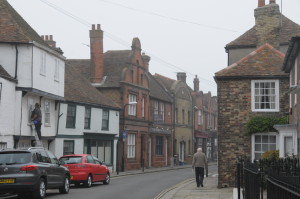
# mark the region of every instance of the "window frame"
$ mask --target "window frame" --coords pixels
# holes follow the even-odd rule
[[[137,96],[132,94],[129,94],[128,99],[129,102],[128,107],[128,115],[132,116],[136,116],[137,115],[136,112],[136,105],[138,104],[131,104],[129,103],[136,102],[137,102]]]
[[[135,158],[136,154],[135,156],[136,150],[135,150],[136,148],[136,134],[132,133],[128,133],[127,140],[127,158]]]
[[[50,126],[51,124],[51,105],[50,100],[46,99],[44,101],[44,119],[45,125],[46,125]]]
[[[156,136],[155,147],[155,154],[158,156],[162,156],[163,154],[163,136]]]
[[[75,144],[74,140],[64,140],[63,143],[63,155],[75,154]],[[71,143],[72,145],[73,146],[71,151],[69,151],[71,152],[67,151],[67,154],[65,150],[65,144],[67,143]]]
[[[279,80],[274,80],[268,79],[266,80],[251,80],[251,108],[253,112],[279,112]],[[256,97],[261,97],[262,96],[258,94],[258,96],[255,93],[255,89],[256,91],[255,84],[258,83],[275,83],[275,87],[274,89],[275,91],[274,96],[270,96],[273,94],[266,95],[270,97],[275,97],[274,102],[275,107],[271,109],[270,107],[269,109],[263,108],[255,108],[255,105],[256,101],[255,102]],[[269,100],[269,102],[268,104],[272,103],[274,101]],[[261,103],[261,102],[258,102],[260,107]],[[270,87],[269,90],[271,89]],[[259,89],[258,87],[257,89]]]
[[[66,128],[75,128],[76,124],[76,112],[77,106],[73,104],[69,104],[67,105],[67,109],[66,124]],[[71,115],[69,115],[70,111],[69,113],[69,108],[74,108],[74,115],[69,116]],[[70,118],[72,119],[72,124],[69,123],[71,122],[67,119]]]
[[[275,136],[276,140],[275,142],[275,150],[278,150],[279,148],[279,135],[275,132],[271,132],[267,133],[256,133],[252,135],[251,136],[251,145],[252,149],[251,150],[252,156],[252,160],[256,159],[255,158],[255,154],[257,153],[261,153],[261,156],[265,151],[262,150],[262,144],[268,144],[268,149],[267,151],[271,150],[270,149],[270,144],[274,144],[274,143],[269,143],[271,142],[266,143],[260,142],[262,143],[256,143],[255,140],[255,136],[261,136],[261,140],[262,140],[262,136],[268,136],[268,140],[270,140],[270,136]],[[255,145],[257,144],[261,144],[261,150],[259,151],[255,149]]]
[[[165,113],[165,107],[163,102],[160,102],[159,105],[160,105],[159,108],[159,113],[162,117],[162,121],[164,121],[165,117],[164,115]]]
[[[198,110],[198,125],[203,125],[203,121],[202,110]]]
[[[102,126],[101,129],[104,130],[109,130],[109,110],[107,109],[102,109]],[[106,117],[106,115],[103,114],[106,113],[107,113],[107,117],[108,118],[104,118],[105,115]],[[106,126],[104,125],[103,124],[106,124]]]
[[[59,82],[59,69],[60,63],[58,59],[55,59],[55,63],[54,74],[54,80],[58,82]]]
[[[87,107],[86,105],[85,109],[84,122],[84,129],[90,129],[91,127],[91,116],[92,108],[91,107]],[[89,114],[87,118],[87,110],[89,110]]]

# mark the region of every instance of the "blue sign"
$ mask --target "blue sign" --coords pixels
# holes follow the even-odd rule
[[[124,142],[126,139],[126,130],[123,130],[122,134],[123,140]]]

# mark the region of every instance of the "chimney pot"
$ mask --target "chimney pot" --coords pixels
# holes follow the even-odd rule
[[[48,35],[46,35],[45,38],[46,41],[50,40],[48,39]]]
[[[97,29],[100,30],[101,30],[101,28],[100,24],[97,24]]]
[[[269,4],[276,3],[276,0],[270,0],[269,3]]]
[[[265,0],[258,0],[258,7],[262,7],[265,6]]]
[[[95,24],[92,24],[92,30],[95,30]]]
[[[50,35],[50,40],[53,41],[53,35]]]
[[[44,35],[41,35],[41,37],[44,41],[45,40]]]

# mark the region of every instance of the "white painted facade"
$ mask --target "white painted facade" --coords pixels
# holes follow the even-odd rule
[[[64,80],[65,58],[57,52],[45,46],[43,46],[35,42],[27,44],[14,44],[0,43],[0,49],[1,53],[0,58],[0,64],[12,77],[16,78],[17,82],[13,87],[11,84],[7,91],[11,99],[2,102],[0,108],[0,112],[5,114],[12,114],[14,119],[10,120],[15,124],[10,124],[14,130],[7,132],[8,134],[12,134],[7,141],[7,148],[13,148],[15,143],[19,147],[27,147],[31,146],[32,132],[30,122],[30,116],[36,102],[40,103],[42,114],[42,137],[56,136],[56,130],[57,112],[55,108],[55,100],[61,100],[64,96]],[[45,101],[50,105],[49,111],[51,112],[46,115],[50,115],[50,124],[45,124]],[[0,126],[8,125],[6,120],[0,120]],[[48,140],[44,140],[45,145],[43,146],[47,147]]]
[[[108,136],[112,139],[112,165],[108,165],[112,171],[116,171],[116,162],[117,142],[119,134],[119,110],[105,109],[109,111],[109,126],[108,130],[102,130],[102,113],[103,109],[99,107],[94,107],[90,105],[91,109],[90,125],[90,129],[84,129],[85,111],[85,106],[77,104],[76,107],[76,117],[75,128],[66,128],[67,118],[67,112],[68,104],[64,103],[59,103],[59,114],[60,116],[58,122],[58,127],[57,138],[51,144],[50,149],[54,152],[57,157],[61,157],[64,152],[64,141],[74,141],[74,153],[80,154],[85,153],[85,149],[84,142],[86,138],[86,135],[93,134],[96,140],[101,140],[103,137]]]

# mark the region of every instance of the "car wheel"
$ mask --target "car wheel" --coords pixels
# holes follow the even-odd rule
[[[111,174],[107,173],[105,179],[105,181],[103,181],[103,184],[108,185],[110,182],[110,175]]]
[[[41,178],[40,179],[38,185],[36,189],[32,194],[32,197],[29,198],[40,199],[44,199],[46,195],[46,186],[45,179]]]
[[[63,194],[67,194],[68,193],[70,188],[70,184],[69,177],[66,175],[65,177],[63,186],[59,188],[59,192]]]
[[[92,185],[92,177],[90,174],[87,179],[84,184],[85,184],[85,187],[90,188]]]

